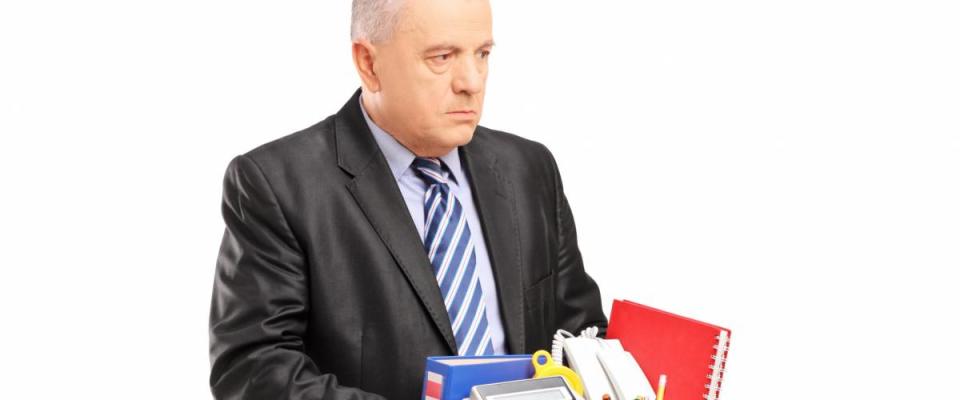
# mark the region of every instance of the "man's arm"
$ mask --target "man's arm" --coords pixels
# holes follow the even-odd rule
[[[607,319],[602,310],[600,291],[594,280],[585,272],[582,257],[577,244],[577,236],[574,218],[564,193],[563,186],[558,167],[552,153],[547,151],[555,181],[558,236],[558,261],[556,281],[556,304],[558,328],[577,334],[583,329],[596,325],[599,329],[598,336],[605,337],[607,326]]]
[[[237,156],[228,166],[224,180],[222,211],[226,227],[217,262],[210,316],[211,389],[216,399],[382,399],[382,397],[352,388],[339,386],[335,375],[321,373],[304,350],[308,292],[304,255],[287,223],[269,183],[255,162],[244,156]]]

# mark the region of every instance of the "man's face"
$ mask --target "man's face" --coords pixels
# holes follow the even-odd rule
[[[481,117],[487,74],[487,57],[493,45],[491,9],[487,0],[407,0],[395,33],[390,40],[377,45],[377,58],[374,68],[380,79],[380,109],[383,126],[408,147],[424,149],[451,149],[469,142]]]

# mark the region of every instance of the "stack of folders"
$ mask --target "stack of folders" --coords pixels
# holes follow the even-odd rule
[[[532,378],[534,372],[531,355],[497,355],[493,356],[436,356],[427,358],[422,400],[460,400],[471,397],[471,390],[474,386],[479,385]]]

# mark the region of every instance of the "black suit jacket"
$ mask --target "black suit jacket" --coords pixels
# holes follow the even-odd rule
[[[426,356],[456,354],[454,335],[424,247],[396,182],[360,111],[359,88],[338,113],[307,129],[270,142],[230,161],[224,179],[222,211],[226,226],[216,268],[210,319],[211,390],[217,399],[419,399]],[[584,271],[577,243],[573,217],[566,201],[556,163],[544,145],[510,134],[478,126],[471,142],[458,150],[467,172],[491,257],[509,353],[527,353],[550,348],[552,337],[558,327],[573,332],[594,325],[606,328],[597,285]]]

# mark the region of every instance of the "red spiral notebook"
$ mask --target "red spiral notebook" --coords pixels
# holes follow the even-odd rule
[[[718,400],[725,362],[729,346],[730,330],[629,301],[615,300],[612,309],[606,339],[619,339],[624,349],[631,353],[646,375],[652,386],[656,389],[660,374],[667,375],[664,398],[668,400]]]

